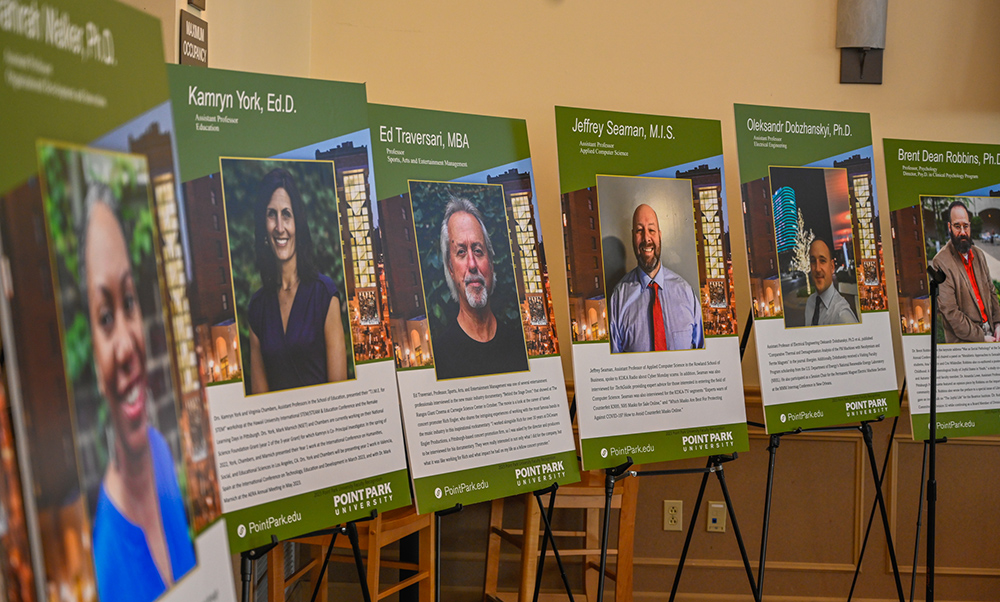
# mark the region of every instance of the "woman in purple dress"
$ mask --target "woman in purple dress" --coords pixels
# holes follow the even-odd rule
[[[249,305],[251,390],[253,394],[345,380],[347,376],[346,349],[338,290],[333,281],[316,270],[306,209],[293,178],[287,170],[278,168],[267,174],[261,182],[254,211],[256,262],[263,286],[253,294]]]

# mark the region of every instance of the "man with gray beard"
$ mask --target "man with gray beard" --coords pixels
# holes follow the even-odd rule
[[[529,370],[521,324],[511,324],[495,315],[491,307],[495,283],[494,250],[480,212],[468,199],[452,197],[447,205],[441,227],[440,249],[445,278],[453,300],[458,303],[458,314],[434,341],[434,359],[438,379],[445,379]]]

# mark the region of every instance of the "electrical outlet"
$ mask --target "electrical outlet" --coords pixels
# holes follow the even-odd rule
[[[663,505],[663,531],[683,531],[683,502],[680,500],[664,500]]]
[[[726,532],[727,511],[725,502],[709,501],[707,515],[707,531],[712,532]]]

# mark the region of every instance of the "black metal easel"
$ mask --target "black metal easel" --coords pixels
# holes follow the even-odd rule
[[[671,591],[670,602],[674,600],[683,570],[690,542],[692,538],[698,512],[710,474],[715,474],[719,479],[727,505],[727,509],[740,549],[750,586],[755,600],[759,601],[758,588],[755,582],[724,475],[723,464],[735,460],[739,455],[735,453],[730,456],[724,455],[714,455],[709,457],[705,468],[661,470],[657,471],[633,471],[627,470],[634,464],[630,455],[626,462],[618,466],[605,469],[605,506],[601,545],[601,556],[597,602],[603,602],[610,523],[610,512],[615,482],[624,477],[630,477],[693,474],[702,474],[703,478],[678,565]],[[750,327],[753,321],[752,309],[749,314],[746,327],[740,343],[740,357],[743,357],[749,338]]]
[[[847,601],[849,602],[853,599],[853,595],[857,583],[875,515],[878,504],[877,498],[873,503],[869,516],[862,544]],[[881,489],[886,472],[889,458],[891,454],[892,444],[898,424],[899,418],[898,413],[893,421],[884,458],[882,463],[881,470],[878,474],[878,488]],[[906,384],[904,380],[900,396],[902,400],[902,392],[905,391]]]
[[[562,580],[570,602],[574,602],[574,596],[560,555],[557,548],[551,526],[551,521],[555,503],[556,492],[559,487],[558,483],[554,483],[546,488],[532,492],[538,505],[544,528],[544,534],[539,554],[533,597],[533,602],[537,602],[539,597],[545,559],[547,551],[547,544],[551,542],[552,550],[559,568]],[[551,493],[547,510],[543,505],[541,497]]]
[[[634,464],[630,455],[625,463],[605,470],[605,504],[601,546],[601,555],[597,602],[603,602],[604,589],[609,541],[611,506],[615,483],[622,478],[630,477],[676,475],[689,474],[702,474],[703,478],[675,576],[671,591],[670,602],[674,600],[683,570],[696,522],[698,511],[706,488],[709,475],[714,473],[718,477],[726,501],[728,514],[738,543],[751,590],[754,595],[755,600],[759,600],[757,587],[754,581],[752,570],[740,530],[724,475],[723,464],[736,459],[737,455],[716,455],[709,457],[706,468],[677,469],[648,471],[634,471],[628,469]]]
[[[319,530],[302,536],[303,537],[314,537],[331,535],[331,540],[318,576],[311,598],[311,602],[315,602],[323,582],[323,578],[327,569],[338,535],[346,534],[350,542],[361,587],[364,602],[371,602],[371,595],[368,587],[366,570],[362,558],[359,542],[359,538],[356,523],[375,519],[378,515],[377,509],[373,509],[370,516],[353,521],[328,529]]]
[[[848,599],[852,597],[869,535],[876,505],[880,510],[899,601],[905,602],[904,596],[882,489],[882,485],[891,448],[891,444],[898,421],[898,415],[894,421],[881,471],[879,470],[874,451],[871,423],[885,420],[883,415],[876,420],[862,421],[859,425],[804,429],[787,432],[770,434],[768,448],[769,458],[763,522],[758,570],[756,598],[757,602],[762,601],[771,504],[773,493],[773,482],[776,451],[783,436],[809,432],[833,432],[859,430],[865,442],[874,481],[876,497],[872,510]],[[741,344],[741,360],[745,350],[753,323],[753,313],[751,309]],[[763,424],[748,421],[748,425],[765,428]],[[901,399],[906,386],[905,380],[899,395]]]
[[[631,456],[627,456],[626,462],[616,467],[605,469],[605,504],[601,544],[601,556],[600,560],[597,602],[603,602],[608,550],[608,541],[610,529],[610,514],[615,482],[623,476],[631,476],[626,472],[633,464]]]
[[[766,552],[770,519],[770,510],[773,488],[773,482],[776,452],[783,436],[811,432],[833,432],[860,431],[865,442],[875,487],[876,501],[880,510],[899,601],[905,602],[885,503],[881,488],[882,480],[878,467],[873,444],[871,423],[884,420],[884,416],[880,416],[877,420],[863,421],[858,425],[813,428],[770,434],[768,449],[769,459],[765,499],[765,504],[757,585],[760,598],[763,593],[763,579],[766,562]]]
[[[629,471],[630,477],[693,474],[703,474],[701,484],[689,525],[669,599],[672,602],[675,598],[681,577],[690,543],[692,538],[701,504],[710,474],[715,474],[718,478],[726,502],[728,514],[736,537],[752,593],[757,600],[757,587],[755,583],[752,570],[738,523],[724,474],[723,464],[735,460],[739,455],[735,453],[731,455],[714,455],[709,457],[706,468],[681,469],[646,471]]]

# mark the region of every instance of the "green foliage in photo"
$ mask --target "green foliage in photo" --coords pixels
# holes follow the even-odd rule
[[[516,282],[513,268],[504,194],[500,185],[410,181],[410,195],[426,303],[432,333],[441,331],[457,318],[458,304],[452,300],[444,275],[445,271],[444,261],[440,254],[440,235],[443,215],[447,204],[452,197],[465,198],[478,208],[482,215],[495,253],[493,263],[496,282],[490,305],[496,317],[514,324],[521,324]]]
[[[332,279],[339,291],[345,340],[350,345],[351,335],[341,241],[341,232],[336,193],[336,183],[333,163],[313,161],[242,159],[222,159],[222,175],[235,304],[237,311],[245,390],[250,395],[251,385],[249,323],[246,315],[252,295],[263,286],[256,262],[254,211],[259,186],[265,175],[277,168],[283,168],[291,174],[307,209],[309,228],[314,248],[314,261],[318,271]],[[348,379],[354,378],[354,353],[347,349]]]

